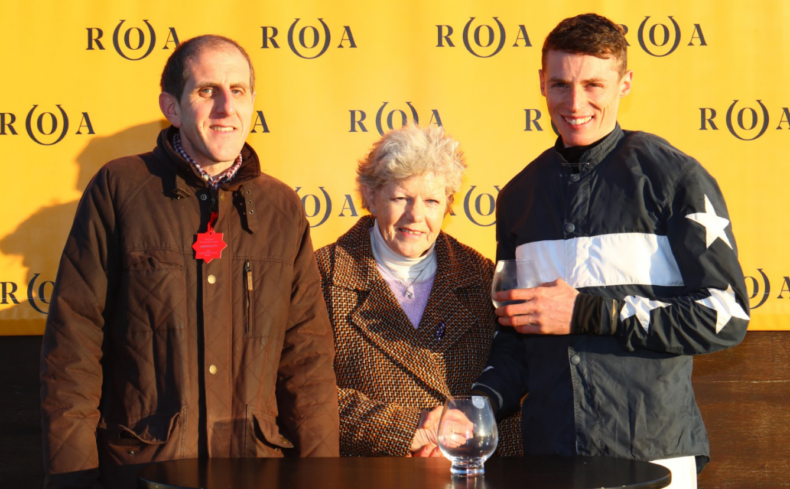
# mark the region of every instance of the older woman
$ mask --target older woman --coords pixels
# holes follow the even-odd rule
[[[335,243],[316,251],[327,306],[334,330],[336,349],[335,368],[339,390],[341,429],[340,451],[343,456],[437,456],[435,432],[441,406],[447,396],[466,394],[484,367],[497,322],[489,296],[494,265],[490,260],[441,231],[442,222],[460,186],[466,165],[456,141],[445,135],[441,127],[421,129],[410,125],[385,135],[359,164],[357,180],[363,207],[373,215],[363,217]],[[515,416],[500,422],[500,454],[521,454],[520,417]]]

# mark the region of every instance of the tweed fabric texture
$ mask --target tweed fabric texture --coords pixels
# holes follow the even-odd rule
[[[436,247],[438,266],[434,283],[419,329],[415,329],[377,269],[370,242],[369,229],[374,225],[374,218],[365,216],[335,243],[319,249],[316,253],[324,295],[334,332],[336,353],[334,366],[339,390],[341,456],[403,456],[408,454],[422,409],[430,409],[442,404],[447,396],[468,394],[471,386],[485,366],[496,327],[496,318],[490,299],[490,287],[494,266],[491,261],[443,232],[437,238]],[[520,455],[522,451],[520,412],[499,422],[499,455]]]

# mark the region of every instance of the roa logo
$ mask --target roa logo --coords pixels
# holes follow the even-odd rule
[[[28,303],[33,309],[42,314],[48,314],[49,299],[51,299],[51,294],[55,284],[53,281],[45,281],[37,282],[41,273],[35,273],[29,282],[27,288],[27,297]],[[16,296],[18,293],[18,284],[14,282],[0,282],[0,304],[13,304],[18,305],[20,303]]]
[[[543,132],[543,125],[547,123],[550,125],[555,135],[559,137],[560,135],[553,121],[550,120],[546,121],[540,121],[543,115],[540,109],[530,108],[528,109],[524,109],[525,113],[525,127],[524,131],[530,132],[534,131]]]
[[[411,102],[405,102],[406,107],[398,108],[388,108],[389,102],[385,101],[376,112],[375,121],[376,128],[379,134],[382,135],[389,130],[397,129],[411,122],[419,125],[420,119],[418,112]],[[369,132],[366,123],[367,113],[363,110],[349,110],[350,116],[350,128],[349,132]],[[437,109],[431,109],[431,115],[427,125],[435,124],[439,126],[443,126],[440,114]]]
[[[474,224],[481,227],[488,227],[493,226],[496,222],[494,215],[495,211],[496,197],[500,191],[500,187],[496,185],[492,186],[496,193],[490,193],[479,191],[476,192],[477,186],[473,185],[467,192],[464,198],[463,206],[466,217]]]
[[[760,277],[750,276],[744,276],[747,289],[752,289],[749,297],[750,305],[750,309],[754,310],[765,304],[770,297],[771,291],[771,283],[767,275],[762,268],[756,269]],[[774,299],[785,299],[790,297],[784,295],[790,293],[790,276],[783,276],[781,279],[781,286],[778,294]]]
[[[309,192],[302,192],[303,187],[296,187],[294,190],[301,199],[304,211],[312,229],[324,225],[331,216],[333,207],[333,201],[329,194],[323,186],[319,186],[317,191]],[[337,217],[359,217],[357,206],[350,192],[343,195],[343,203]]]
[[[685,42],[683,36],[680,26],[673,16],[668,16],[668,22],[659,22],[651,21],[651,16],[646,16],[644,20],[640,23],[637,33],[637,37],[640,48],[645,52],[651,56],[658,57],[664,57],[670,55],[680,46],[681,42]],[[707,46],[707,45],[701,25],[695,23],[688,38],[689,41],[687,46]],[[629,30],[627,25],[621,24],[627,37]]]
[[[287,42],[291,51],[299,57],[305,59],[315,59],[326,53],[332,42],[331,30],[322,18],[318,18],[319,26],[307,25],[299,26],[301,18],[296,18],[289,28],[287,35]],[[281,49],[277,39],[279,32],[278,28],[274,26],[261,26],[262,34],[262,44],[261,49]],[[350,26],[343,26],[339,43],[335,48],[358,48]]]
[[[765,134],[770,124],[769,110],[761,100],[756,100],[756,106],[742,106],[736,98],[729,106],[726,112],[725,121],[728,131],[736,138],[743,141],[754,141]],[[700,130],[720,130],[715,120],[718,114],[716,109],[710,107],[700,108]],[[790,130],[790,110],[786,107],[781,107],[778,124],[775,130],[781,130],[785,127]]]
[[[157,37],[154,27],[144,18],[142,26],[124,26],[126,20],[121,19],[113,31],[112,42],[114,49],[122,58],[132,61],[142,60],[151,54],[156,47]],[[87,50],[105,50],[104,44],[107,40],[102,40],[104,33],[103,29],[96,27],[87,27]],[[168,32],[163,44],[162,50],[169,50],[171,44],[176,48],[179,44],[179,40],[175,27],[168,27]]]
[[[498,17],[493,17],[493,23],[485,23],[475,22],[476,17],[470,17],[469,21],[465,24],[462,33],[462,42],[467,51],[478,58],[491,58],[500,52],[508,41],[505,27]],[[437,25],[437,47],[456,47],[452,37],[455,29],[450,25]],[[523,23],[516,26],[516,35],[512,47],[532,47],[527,30]]]
[[[37,144],[45,146],[52,146],[63,140],[69,132],[70,124],[69,116],[60,104],[56,104],[53,111],[38,110],[39,105],[33,105],[26,115],[25,122],[25,130],[29,138]],[[7,135],[20,135],[16,127],[17,117],[13,112],[0,112],[0,136]],[[92,122],[88,112],[81,112],[81,117],[75,135],[95,135]]]

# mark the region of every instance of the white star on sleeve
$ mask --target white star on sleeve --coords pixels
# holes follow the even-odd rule
[[[723,329],[732,317],[749,320],[749,316],[735,299],[735,295],[732,288],[729,284],[727,289],[723,290],[711,288],[708,289],[711,295],[710,297],[696,301],[698,303],[704,306],[715,310],[717,314],[716,329],[717,334]]]
[[[731,223],[728,219],[720,217],[716,214],[714,207],[707,196],[708,195],[704,195],[705,212],[691,213],[685,217],[705,227],[706,237],[706,248],[709,248],[716,239],[719,238],[732,249],[732,245],[727,236],[724,230]]]
[[[670,304],[655,300],[650,300],[646,298],[635,296],[628,296],[624,299],[626,304],[622,308],[620,316],[621,320],[636,316],[641,325],[646,332],[649,330],[650,314],[653,309],[670,306]]]

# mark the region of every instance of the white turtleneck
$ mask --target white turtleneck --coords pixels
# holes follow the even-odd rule
[[[416,258],[410,258],[402,256],[391,249],[384,240],[376,219],[373,229],[370,232],[373,255],[377,263],[387,269],[394,278],[406,284],[410,284],[419,278],[421,281],[433,276],[437,268],[437,262],[435,250],[435,241],[425,254]]]

